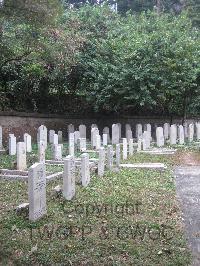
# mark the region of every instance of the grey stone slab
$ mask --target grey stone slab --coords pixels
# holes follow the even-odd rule
[[[190,248],[192,252],[193,257],[193,261],[192,266],[200,266],[200,166],[194,166],[186,167],[177,167],[175,170],[175,177],[176,189],[178,197],[180,202],[183,215],[183,219],[185,226],[185,232],[188,242]]]

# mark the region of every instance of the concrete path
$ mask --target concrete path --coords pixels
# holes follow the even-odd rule
[[[186,236],[188,240],[189,246],[192,252],[193,257],[193,261],[192,266],[200,266],[200,166],[180,166],[175,169],[175,176],[176,188],[179,201],[180,200],[186,232]]]

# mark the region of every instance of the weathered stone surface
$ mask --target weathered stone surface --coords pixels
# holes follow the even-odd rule
[[[192,142],[194,138],[194,124],[192,123],[193,124],[189,124],[188,131],[188,138],[189,142]]]
[[[74,133],[70,133],[69,136],[69,155],[75,156],[74,155]]]
[[[129,146],[129,155],[132,156],[133,154],[134,149],[133,146],[133,139],[130,139],[128,144]]]
[[[83,153],[81,156],[81,178],[82,186],[87,187],[90,182],[90,175],[89,160],[89,154],[87,153]]]
[[[57,161],[62,160],[62,145],[60,144],[54,144],[53,147],[53,159],[55,160],[59,160]]]
[[[38,132],[37,137],[38,137],[37,142],[40,143],[38,142],[43,141],[43,142],[45,146],[45,150],[47,147],[47,130],[46,126],[42,125],[38,128]]]
[[[86,140],[86,126],[81,124],[82,125],[79,125],[80,138],[85,138]]]
[[[108,145],[107,148],[107,168],[110,170],[112,170],[113,166],[113,146],[112,145]]]
[[[109,144],[111,142],[110,137],[110,132],[109,127],[104,127],[103,130],[103,134],[107,134],[107,140]]]
[[[118,144],[119,142],[119,126],[117,124],[113,124],[112,127],[112,144]]]
[[[170,143],[171,145],[175,145],[177,141],[177,126],[175,125],[171,125],[170,128]]]
[[[28,188],[29,208],[29,220],[34,221],[35,221],[39,219],[47,213],[46,202],[46,182],[45,165],[41,163],[37,163],[30,167],[28,175]]]
[[[107,134],[103,134],[103,146],[107,146],[108,144],[108,135]]]
[[[142,128],[142,124],[137,124],[136,127],[136,136],[137,140],[140,139],[142,139],[142,132],[143,134]]]
[[[120,144],[116,144],[116,165],[119,166],[121,162],[121,149]]]
[[[25,170],[27,168],[26,159],[26,146],[24,142],[18,142],[17,145],[17,170]]]
[[[57,144],[58,143],[54,143],[54,140],[55,130],[49,130],[49,143],[53,144]]]
[[[127,139],[125,138],[122,139],[123,143],[123,154],[122,152],[123,156],[123,160],[126,160],[127,158]]]
[[[104,147],[100,147],[99,152],[98,168],[98,174],[101,178],[104,174],[105,166],[105,149]]]
[[[164,135],[163,128],[161,127],[157,127],[156,130],[156,136],[157,146],[160,147],[164,146]]]
[[[73,156],[69,155],[64,160],[64,164],[63,181],[63,195],[67,200],[71,200],[75,195],[75,162]]]
[[[40,141],[38,145],[38,152],[39,162],[41,163],[45,163],[45,143],[42,141]]]
[[[70,133],[74,133],[75,129],[74,131],[74,125],[70,124],[68,126],[68,138],[70,134]]]
[[[63,141],[62,131],[58,131],[58,142],[60,145]]]
[[[15,138],[14,134],[9,134],[9,155],[16,155],[16,136]]]
[[[135,168],[146,169],[150,169],[165,170],[167,167],[162,163],[138,163],[134,164],[120,164],[120,167],[123,168]]]
[[[164,128],[164,138],[165,140],[169,139],[170,125],[169,123],[164,123],[163,130]]]
[[[98,128],[94,127],[91,129],[91,146],[94,148],[96,148],[96,140],[97,140],[96,136],[99,135],[99,131]]]
[[[27,133],[25,133],[24,136],[24,140],[26,147],[26,152],[32,152],[32,146],[31,139],[31,135],[30,135]]]
[[[179,144],[182,144],[180,145],[184,144],[184,129],[182,125],[179,125],[178,128],[178,132]]]

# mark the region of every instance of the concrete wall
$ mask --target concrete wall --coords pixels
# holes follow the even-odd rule
[[[124,127],[127,122],[132,126],[133,134],[135,134],[135,126],[138,122],[143,124],[148,123],[159,125],[161,125],[166,122],[170,122],[170,117],[136,117],[138,116],[132,117],[127,116],[119,117],[102,116],[90,117],[81,117],[81,114],[79,117],[70,115],[70,117],[54,115],[50,115],[29,113],[20,113],[0,112],[0,124],[3,129],[3,142],[7,146],[8,134],[14,133],[17,138],[17,141],[23,141],[23,133],[29,133],[33,137],[33,141],[36,141],[37,130],[40,125],[44,125],[49,129],[47,130],[53,129],[57,131],[62,130],[65,138],[67,138],[67,124],[74,124],[77,130],[80,124],[85,124],[87,127],[87,136],[90,137],[90,127],[93,123],[97,124],[101,132],[104,126],[109,126],[111,130],[112,124],[118,122],[122,124],[122,134],[124,134]],[[176,123],[181,123],[181,118],[176,118],[171,122]],[[199,119],[191,119],[189,121],[196,121]]]

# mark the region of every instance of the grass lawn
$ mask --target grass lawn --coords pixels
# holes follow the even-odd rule
[[[169,168],[164,172],[149,170],[126,170],[107,172],[104,177],[100,178],[94,174],[88,187],[84,188],[79,185],[76,186],[76,197],[71,201],[64,200],[62,196],[55,193],[53,189],[57,184],[62,184],[62,180],[52,181],[47,184],[47,199],[48,215],[36,223],[30,223],[26,216],[18,216],[13,209],[19,204],[28,201],[27,182],[13,181],[0,181],[0,204],[1,208],[0,227],[0,256],[2,265],[120,265],[189,265],[191,258],[184,238],[179,209],[176,199],[172,168],[176,161],[176,156],[161,156],[142,154],[136,154],[126,162],[165,162]],[[4,163],[3,167],[9,165],[8,156],[3,155],[1,159]]]

